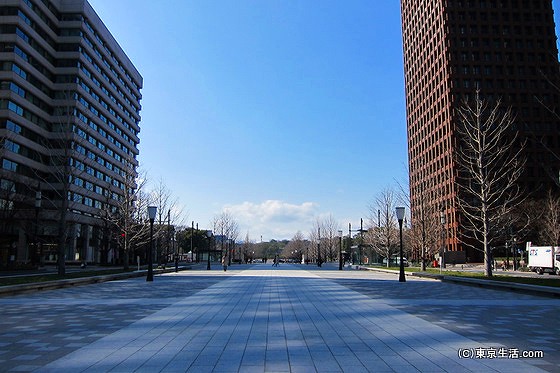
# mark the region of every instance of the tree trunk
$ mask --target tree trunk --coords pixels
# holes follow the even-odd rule
[[[62,209],[61,214],[59,221],[58,247],[58,257],[57,259],[58,275],[63,276],[65,275],[65,262],[66,246],[67,236],[66,217],[66,213],[65,209]]]
[[[129,245],[128,238],[125,234],[124,242],[125,241],[124,245],[123,256],[123,269],[126,270],[124,271],[129,270]]]
[[[485,274],[486,276],[491,277],[492,277],[492,257],[491,248],[488,244],[485,248],[484,254]]]

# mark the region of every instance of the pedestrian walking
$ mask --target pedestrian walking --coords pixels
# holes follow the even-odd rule
[[[228,263],[227,258],[227,257],[225,254],[222,258],[222,264],[224,272],[228,271],[227,270]]]

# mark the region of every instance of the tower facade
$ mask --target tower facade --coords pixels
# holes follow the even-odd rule
[[[456,111],[465,98],[474,98],[478,90],[481,98],[490,102],[500,101],[504,107],[511,107],[515,118],[515,126],[522,140],[526,140],[524,155],[527,161],[521,181],[526,192],[544,195],[548,189],[555,187],[560,169],[560,124],[558,118],[547,110],[559,102],[558,77],[558,55],[551,0],[401,0],[401,7],[405,80],[412,222],[419,219],[425,210],[438,215],[437,220],[442,222],[444,246],[450,251],[466,251],[466,257],[473,261],[482,259],[477,251],[468,249],[459,241],[462,225],[456,199],[460,186],[455,156],[457,150]]]
[[[20,263],[55,261],[60,243],[60,231],[64,230],[65,259],[71,261],[99,261],[101,246],[110,239],[103,216],[115,209],[125,189],[127,175],[136,173],[139,139],[142,77],[86,0],[0,0],[0,142],[0,268]],[[65,211],[65,217],[61,219],[61,211]]]

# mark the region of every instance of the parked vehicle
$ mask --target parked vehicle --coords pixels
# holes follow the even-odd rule
[[[540,247],[531,245],[531,242],[527,242],[528,264],[529,269],[539,274],[546,272],[554,273],[560,276],[560,247],[546,246]]]

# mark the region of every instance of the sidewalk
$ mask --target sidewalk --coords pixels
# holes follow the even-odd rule
[[[498,345],[491,340],[482,344],[424,319],[403,311],[382,296],[375,299],[338,283],[338,279],[357,282],[365,273],[361,271],[315,271],[313,267],[282,265],[277,268],[261,265],[251,267],[233,266],[229,271],[189,271],[156,276],[152,285],[139,278],[104,284],[103,292],[94,285],[81,287],[83,291],[75,289],[72,297],[63,297],[60,290],[41,293],[47,296],[23,296],[0,300],[0,306],[17,304],[32,307],[45,303],[56,304],[67,303],[76,307],[98,294],[100,305],[111,305],[106,319],[123,312],[123,304],[142,307],[170,295],[173,290],[168,285],[188,287],[200,284],[207,275],[210,286],[187,296],[170,299],[167,305],[152,313],[89,343],[41,367],[24,361],[10,371],[65,372],[350,372],[489,372],[540,372],[533,360],[504,358],[484,359],[459,358],[460,354],[469,354],[479,347],[483,352]],[[401,284],[391,274],[367,274],[370,278],[397,293],[412,289],[415,281],[419,284],[431,281],[420,279]],[[118,300],[126,286],[135,286],[135,298]],[[560,300],[545,300],[552,306],[560,306]],[[107,294],[114,294],[112,299],[103,299]],[[553,372],[557,367],[548,365]]]

